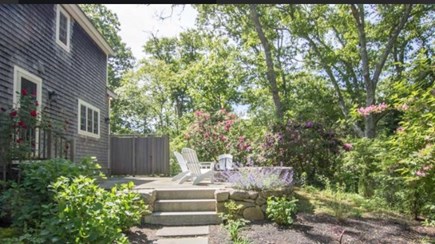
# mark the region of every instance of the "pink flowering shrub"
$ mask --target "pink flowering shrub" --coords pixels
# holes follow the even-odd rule
[[[382,112],[388,109],[389,107],[387,104],[383,103],[375,105],[374,104],[367,107],[361,107],[357,109],[357,111],[360,115],[365,117],[371,114],[381,113]]]
[[[271,130],[272,132],[266,135],[262,144],[260,145],[258,157],[255,160],[262,165],[281,166],[289,166],[293,167],[296,179],[299,179],[303,173],[305,173],[307,182],[317,184],[317,176],[322,175],[326,177],[332,177],[339,161],[338,156],[344,150],[348,151],[352,149],[352,145],[348,143],[344,144],[333,130],[325,128],[322,124],[311,121],[301,123],[289,120],[287,123],[275,125]]]
[[[213,114],[202,111],[198,111],[194,112],[195,119],[186,131],[185,136],[189,146],[196,151],[200,160],[207,161],[216,160],[220,154],[232,154],[235,162],[245,163],[247,160],[247,156],[252,150],[251,142],[244,133],[244,126],[241,120],[234,114],[222,109]]]
[[[404,111],[408,110],[409,106],[405,103],[403,104],[397,105],[395,108],[400,111]]]

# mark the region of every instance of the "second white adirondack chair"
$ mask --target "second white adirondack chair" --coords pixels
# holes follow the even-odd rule
[[[180,167],[182,171],[183,172],[181,172],[172,178],[172,181],[175,181],[180,179],[187,175],[189,173],[189,169],[187,167],[186,162],[183,156],[178,152],[175,151],[173,152]]]
[[[196,151],[192,149],[188,148],[182,148],[182,154],[187,163],[191,163],[190,162],[199,164],[201,169],[212,169],[212,163],[214,166],[214,162],[200,162],[198,159]]]

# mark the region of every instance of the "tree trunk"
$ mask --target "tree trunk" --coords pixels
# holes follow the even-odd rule
[[[256,31],[260,39],[265,55],[267,67],[267,71],[266,75],[269,82],[270,88],[275,106],[276,112],[276,116],[281,122],[283,118],[283,110],[281,101],[277,85],[276,74],[274,68],[270,45],[264,34],[259,18],[256,8],[255,4],[249,5],[250,9],[250,14],[251,18],[254,23]]]
[[[371,114],[366,117],[365,118],[364,122],[365,124],[364,137],[370,138],[374,138],[376,135],[376,125],[375,120],[373,114]]]
[[[404,6],[404,12],[399,22],[390,32],[388,40],[383,51],[380,56],[373,73],[373,77],[370,77],[370,68],[369,57],[367,49],[367,41],[365,29],[365,20],[364,5],[362,4],[355,5],[351,3],[351,11],[356,23],[357,30],[358,32],[360,56],[362,61],[363,77],[366,89],[366,107],[376,104],[376,89],[380,75],[384,67],[386,61],[395,43],[400,32],[404,27],[410,15],[413,6],[410,4]],[[375,119],[373,113],[364,118],[365,125],[364,136],[368,138],[374,138],[376,135],[376,125],[378,120]]]
[[[374,138],[376,135],[376,122],[377,122],[374,117],[374,114],[370,114],[364,118],[364,122],[365,126],[364,131],[364,137],[370,138]],[[376,87],[373,82],[369,82],[366,87],[366,107],[370,106],[371,105],[376,104],[376,100],[375,96],[376,92]]]

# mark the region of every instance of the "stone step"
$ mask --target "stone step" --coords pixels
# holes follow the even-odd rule
[[[154,211],[159,212],[165,212],[188,211],[215,211],[216,207],[216,201],[213,199],[172,199],[168,200],[159,200],[155,201],[154,206]]]
[[[215,211],[193,211],[189,212],[155,212],[150,215],[144,217],[144,223],[151,224],[156,224],[168,226],[187,226],[202,225],[219,224],[221,221],[218,215]]]
[[[176,238],[160,239],[156,241],[153,242],[153,244],[208,244],[208,237],[197,237],[193,238]]]
[[[171,237],[169,238],[178,237],[192,237],[208,235],[209,233],[209,226],[176,226],[172,227],[164,227],[156,232],[156,236],[161,237]]]
[[[214,195],[215,189],[209,189],[187,188],[181,189],[177,188],[179,189],[160,189],[156,190],[157,198],[159,200],[180,199],[214,199]]]

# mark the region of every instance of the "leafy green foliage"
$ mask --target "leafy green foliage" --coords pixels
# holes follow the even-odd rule
[[[247,224],[242,220],[244,219],[238,219],[236,220],[229,220],[225,226],[225,229],[229,232],[231,240],[235,243],[239,243],[241,244],[245,243],[249,243],[249,241],[239,235],[239,233],[240,229],[244,227]]]
[[[239,204],[232,200],[229,201],[224,203],[225,211],[224,213],[220,213],[220,216],[223,221],[224,224],[231,220],[235,220],[240,219],[241,212],[240,214],[240,212],[243,207],[243,205]]]
[[[234,243],[249,243],[247,240],[240,236],[239,235],[239,230],[245,226],[245,225],[250,222],[240,217],[240,212],[243,207],[243,205],[239,204],[232,200],[229,201],[224,203],[225,211],[225,213],[220,213],[220,216],[223,221],[224,226],[227,231],[229,232],[231,239]]]
[[[390,147],[390,152],[383,164],[384,170],[394,171],[394,174],[390,174],[392,181],[399,182],[404,188],[400,191],[403,195],[402,203],[413,213],[416,218],[423,210],[432,220],[434,217],[433,206],[435,202],[435,196],[433,193],[433,188],[435,184],[435,143],[435,131],[434,127],[435,115],[435,86],[433,85],[425,89],[410,87],[412,92],[407,96],[397,100],[401,104],[407,104],[407,108],[404,112],[404,116],[395,136],[391,137],[389,141]],[[409,91],[409,88],[403,87]]]
[[[53,192],[49,190],[48,186],[60,177],[74,178],[80,175],[87,176],[94,176],[99,175],[99,165],[89,158],[77,163],[62,159],[56,159],[38,162],[24,162],[19,165],[22,173],[22,178],[19,183],[13,182],[10,188],[3,193],[0,198],[2,210],[10,213],[13,220],[13,226],[21,228],[35,228],[39,226],[42,217],[47,210],[43,207],[52,202]]]
[[[295,215],[296,217],[298,199],[293,198],[289,200],[285,197],[275,197],[271,196],[273,197],[268,197],[267,202],[267,206],[266,213],[268,217],[269,218],[279,225],[292,225],[294,221]]]
[[[49,242],[67,242],[69,241],[77,243],[128,243],[127,239],[121,232],[140,222],[141,217],[148,211],[140,195],[131,191],[134,185],[133,183],[125,184],[107,191],[97,185],[94,179],[82,176],[70,179],[61,176],[57,181],[50,185],[50,189],[54,194],[52,203],[44,206],[46,212],[41,224],[41,230],[38,236]]]
[[[387,153],[384,142],[380,139],[372,140],[365,138],[352,140],[352,150],[343,154],[342,163],[335,174],[340,181],[346,184],[349,191],[357,192],[363,196],[368,197],[373,196],[375,189],[380,185],[378,179],[382,178],[379,173],[381,170],[381,163],[383,156]]]
[[[121,233],[133,225],[138,223],[143,215],[148,211],[140,195],[132,191],[133,183],[117,186],[108,191],[98,186],[95,177],[102,176],[99,172],[100,166],[89,158],[77,163],[73,163],[67,160],[57,159],[38,162],[21,163],[22,178],[19,183],[13,183],[2,195],[0,199],[3,211],[11,214],[13,226],[20,230],[22,235],[9,241],[19,243],[65,243],[69,242],[80,243],[126,243],[128,239]]]

